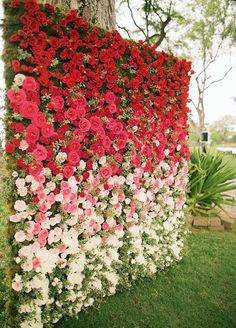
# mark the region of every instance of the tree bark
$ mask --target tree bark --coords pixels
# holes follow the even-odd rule
[[[67,9],[75,9],[81,17],[87,18],[91,24],[96,25],[104,29],[110,30],[115,29],[116,22],[115,15],[115,0],[58,0],[39,0],[39,2],[44,3],[49,3],[55,5],[61,6]]]

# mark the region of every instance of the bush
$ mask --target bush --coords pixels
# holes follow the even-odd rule
[[[233,170],[229,163],[224,161],[224,155],[215,152],[209,151],[205,153],[195,149],[192,153],[190,159],[189,178],[187,198],[187,203],[192,214],[197,215],[211,216],[217,214],[219,209],[224,210],[223,205],[227,204],[232,205],[235,203],[234,198],[226,193],[236,189],[236,184],[234,180],[236,176],[236,170]]]

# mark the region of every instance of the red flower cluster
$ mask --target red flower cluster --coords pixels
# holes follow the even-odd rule
[[[6,144],[6,150],[11,153],[15,151],[18,166],[36,176],[45,165],[50,168],[54,174],[62,173],[66,179],[73,175],[81,159],[91,163],[93,157],[98,158],[105,155],[110,157],[110,167],[104,167],[100,173],[105,179],[114,174],[121,173],[121,164],[124,156],[128,156],[133,166],[138,167],[145,161],[146,170],[151,171],[166,155],[171,163],[180,162],[182,157],[188,158],[189,151],[186,145],[187,111],[186,105],[190,75],[190,63],[184,59],[180,60],[163,52],[158,53],[155,49],[142,42],[136,44],[123,40],[118,32],[106,32],[94,27],[90,27],[85,19],[79,18],[74,10],[58,21],[52,6],[48,5],[41,7],[33,0],[26,0],[24,6],[25,13],[19,18],[23,26],[16,34],[11,36],[11,41],[18,44],[31,55],[23,60],[12,60],[12,70],[26,75],[21,88],[8,90],[8,96],[12,110],[16,114],[8,126],[19,135],[18,139],[14,137]],[[58,152],[58,145],[61,145],[60,151],[67,153],[67,161],[61,166],[55,159]],[[29,145],[25,151],[20,144],[20,140],[25,140]],[[18,0],[13,0],[12,7],[18,6]]]

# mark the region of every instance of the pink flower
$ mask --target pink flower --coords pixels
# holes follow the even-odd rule
[[[19,212],[26,211],[28,207],[24,201],[22,200],[17,200],[14,205],[14,209]]]
[[[68,163],[72,165],[73,166],[77,165],[79,163],[80,159],[80,158],[77,152],[73,151],[72,151],[68,153],[67,158]]]
[[[91,125],[89,121],[86,119],[84,118],[80,120],[79,124],[79,128],[80,128],[82,132],[86,132],[90,130]]]
[[[22,290],[23,286],[22,282],[18,282],[14,281],[12,283],[12,288],[16,291],[18,292]]]
[[[7,91],[7,94],[8,98],[12,104],[21,105],[22,103],[26,101],[26,95],[24,91],[24,90],[21,89],[16,91],[12,89],[11,89]]]
[[[37,104],[31,101],[25,101],[21,104],[20,108],[20,112],[21,116],[25,117],[26,118],[34,118],[37,114],[39,110]]]
[[[59,96],[52,96],[51,99],[51,104],[54,110],[59,111],[63,109],[64,105],[64,101],[63,97]]]
[[[35,91],[37,88],[37,84],[34,78],[32,77],[25,77],[25,79],[23,81],[23,89],[25,89],[27,91]]]
[[[72,108],[70,108],[65,112],[64,113],[65,118],[71,121],[73,121],[77,119],[77,109],[70,107]]]
[[[112,103],[108,105],[108,109],[111,114],[112,114],[116,113],[117,109],[117,107],[115,103]]]
[[[26,131],[26,135],[25,139],[28,144],[32,144],[36,142],[39,138],[40,133],[39,129],[36,125],[32,124],[31,124],[27,126]]]
[[[111,177],[112,173],[112,168],[109,166],[103,166],[105,167],[101,167],[99,171],[100,176],[105,179],[109,179]]]
[[[108,231],[110,228],[109,224],[106,222],[105,221],[102,225],[102,229],[105,231]]]
[[[45,147],[39,144],[37,144],[36,149],[34,149],[32,153],[33,156],[37,161],[41,161],[46,160],[47,156],[47,151]]]
[[[39,267],[40,263],[40,261],[36,258],[35,257],[32,261],[33,268],[36,269]]]
[[[108,91],[105,96],[105,101],[109,104],[111,104],[115,102],[115,96],[113,92],[109,91]]]

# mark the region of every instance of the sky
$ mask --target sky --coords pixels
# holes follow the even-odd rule
[[[212,67],[212,73],[216,79],[221,78],[230,66],[233,66],[233,68],[229,74],[227,75],[225,79],[217,84],[212,85],[208,90],[205,97],[206,119],[206,123],[209,124],[223,116],[228,114],[231,115],[236,115],[236,101],[232,98],[236,97],[236,55],[234,59],[228,55],[226,55],[221,57],[216,61]],[[128,13],[126,12],[119,16],[119,23],[124,25],[125,24],[129,24],[131,19]],[[0,61],[0,89],[4,89],[3,67],[3,63],[4,62]],[[197,120],[197,116],[190,102],[189,106],[192,111],[192,115],[193,119]],[[0,0],[0,19],[4,18],[3,17],[2,0]],[[196,92],[192,86],[190,86],[190,96],[196,96]],[[3,42],[0,34],[0,54],[3,48]],[[0,117],[3,117],[3,112],[1,112]],[[0,124],[0,134],[2,129]],[[0,101],[4,101],[1,98]]]

